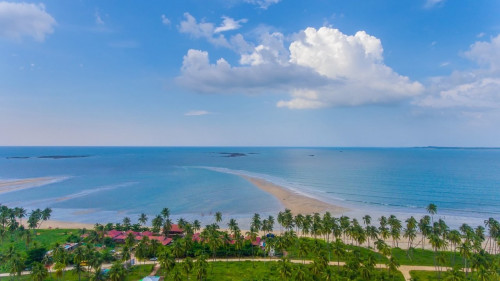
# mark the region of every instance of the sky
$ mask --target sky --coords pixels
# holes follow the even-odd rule
[[[363,0],[217,0],[83,1],[40,0],[36,2],[0,1],[0,146],[46,145],[121,146],[365,146],[373,147],[447,146],[500,147],[500,1],[480,0],[383,0],[377,1]]]

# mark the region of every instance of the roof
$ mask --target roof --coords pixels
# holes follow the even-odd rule
[[[177,232],[181,233],[183,232],[183,228],[182,230],[177,224],[172,224],[171,227],[170,232]]]
[[[142,281],[159,281],[161,277],[157,276],[148,276],[144,278],[143,277]]]

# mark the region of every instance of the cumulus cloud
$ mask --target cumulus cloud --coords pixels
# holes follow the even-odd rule
[[[214,33],[218,33],[227,31],[239,29],[241,26],[240,22],[241,23],[246,23],[247,21],[247,19],[245,19],[235,20],[229,17],[223,16],[223,21],[222,23],[219,27],[215,28]]]
[[[448,76],[437,77],[433,78],[430,87],[429,95],[415,101],[415,104],[425,107],[440,108],[450,108],[454,107],[473,108],[500,108],[500,34],[489,41],[482,41],[474,43],[466,53],[465,51],[465,57],[477,63],[479,68],[468,71],[457,71]]]
[[[182,74],[178,79],[185,86],[199,92],[264,93],[272,91],[290,93],[291,99],[277,102],[277,106],[298,109],[316,108],[334,106],[352,106],[366,104],[391,102],[415,96],[423,91],[422,85],[396,73],[383,63],[383,50],[380,40],[361,31],[353,35],[345,35],[337,29],[323,27],[319,29],[309,28],[299,33],[286,49],[284,35],[276,32],[262,35],[259,43],[252,51],[240,54],[240,65],[232,66],[225,59],[220,59],[214,64],[210,64],[207,51],[189,50],[183,61]]]
[[[186,116],[199,116],[211,114],[211,112],[204,110],[192,110],[187,112],[183,115]]]
[[[245,2],[257,5],[261,8],[263,9],[267,9],[271,5],[279,3],[282,0],[244,0]]]
[[[181,33],[185,33],[190,35],[195,38],[204,38],[214,45],[219,46],[230,47],[230,45],[226,38],[222,34],[218,35],[215,34],[215,29],[216,29],[214,24],[209,22],[198,22],[190,13],[184,13],[185,20],[181,21],[179,26],[179,30]]]
[[[8,38],[10,39],[19,40],[23,37],[31,37],[38,41],[43,41],[47,35],[53,33],[56,22],[54,18],[50,14],[45,11],[45,6],[42,4],[16,3],[6,2],[0,2],[0,37]]]
[[[171,21],[165,16],[167,15],[162,14],[161,17],[162,23],[165,25],[170,25]]]

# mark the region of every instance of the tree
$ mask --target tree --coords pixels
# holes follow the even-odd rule
[[[433,224],[433,214],[434,216],[437,212],[437,206],[435,204],[431,203],[426,207],[427,212],[431,215],[432,222]]]
[[[152,221],[152,230],[154,233],[158,233],[160,230],[163,224],[163,217],[159,215],[157,215]]]
[[[170,212],[169,208],[163,208],[161,212],[161,214],[164,220],[165,219],[166,219],[170,217]]]
[[[207,275],[207,271],[208,263],[207,263],[205,255],[200,255],[195,263],[195,268],[196,276],[197,280],[203,280]]]
[[[190,257],[186,257],[182,263],[182,268],[185,273],[187,278],[185,279],[189,280],[189,275],[192,270],[194,265],[192,259]]]
[[[81,273],[84,270],[82,264],[86,259],[86,256],[83,247],[79,246],[74,250],[73,263],[74,261],[74,268],[78,275],[78,277],[79,281],[81,280]]]
[[[172,272],[172,280],[175,281],[181,281],[182,279],[182,275],[180,269],[177,267],[175,267]]]
[[[103,272],[101,266],[97,266],[99,267],[96,267],[94,272],[90,277],[90,281],[102,281],[106,280],[106,277],[105,277]]]
[[[36,262],[38,263],[33,263],[31,271],[31,276],[34,281],[42,281],[48,276],[48,272],[47,270],[42,263],[40,263]]]
[[[114,263],[113,264],[108,273],[111,281],[120,281],[124,280],[126,275],[126,271],[122,263],[118,261]]]
[[[305,263],[305,259],[309,252],[309,248],[307,242],[304,240],[299,240],[298,247],[298,253],[299,257],[302,257],[303,263],[304,265]]]
[[[141,225],[145,225],[148,220],[148,218],[146,214],[145,213],[141,213],[141,214],[138,220],[139,221]]]
[[[345,245],[342,241],[341,239],[336,239],[336,240],[333,244],[332,250],[334,255],[337,256],[337,262],[338,270],[340,270],[340,258],[344,256],[346,252],[345,249]]]
[[[25,261],[20,255],[16,253],[16,254],[12,256],[7,264],[7,268],[8,268],[10,274],[14,276],[21,276],[21,273],[25,267]]]
[[[218,211],[218,212],[215,213],[215,221],[216,223],[220,223],[222,220],[222,213]]]
[[[285,280],[283,281],[289,280],[289,279],[292,275],[292,265],[289,259],[284,257],[278,261],[278,270],[280,274],[281,280]]]

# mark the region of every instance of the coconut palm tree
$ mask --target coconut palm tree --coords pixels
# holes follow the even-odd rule
[[[161,214],[164,220],[165,219],[166,219],[170,217],[170,212],[169,208],[163,208],[161,212]]]
[[[124,280],[126,275],[126,271],[122,263],[118,261],[114,263],[113,264],[108,273],[111,281],[120,281]]]
[[[290,277],[291,279],[292,273],[292,265],[289,259],[285,257],[282,257],[278,262],[278,270],[280,274],[281,280],[285,280],[283,281],[289,280]]]
[[[304,265],[305,263],[305,259],[307,256],[309,252],[309,247],[307,242],[305,241],[307,240],[300,240],[299,238],[298,249],[298,254],[302,259]]]
[[[205,279],[207,275],[207,271],[208,263],[207,263],[205,255],[200,255],[195,263],[195,267],[196,276],[197,280],[201,280]]]
[[[343,258],[346,252],[345,247],[345,245],[341,239],[336,239],[332,246],[332,250],[333,254],[337,257],[337,262],[338,270],[340,270],[340,260],[342,256]]]
[[[222,213],[218,211],[218,212],[215,213],[215,221],[216,223],[220,223],[222,220]]]
[[[468,273],[468,271],[467,262],[470,258],[472,254],[472,246],[471,246],[469,241],[466,240],[466,241],[459,246],[459,250],[460,254],[464,261],[464,265],[466,276]]]
[[[47,270],[42,263],[36,262],[37,263],[33,263],[31,271],[31,277],[32,277],[34,281],[42,281],[48,276],[48,272]]]
[[[160,230],[163,224],[163,217],[161,215],[157,215],[152,221],[152,231],[156,233],[158,233]]]
[[[425,245],[425,240],[431,231],[430,220],[432,219],[427,215],[423,217],[419,220],[418,227],[422,237],[421,243],[422,245],[422,249],[424,249]]]
[[[186,275],[186,279],[189,280],[189,275],[190,273],[193,269],[194,265],[192,259],[190,257],[186,257],[182,263],[182,265],[181,265],[183,270]]]
[[[251,221],[250,227],[256,231],[258,233],[261,229],[262,223],[260,218],[260,214],[256,213],[255,213]]]
[[[201,229],[201,224],[199,220],[194,220],[193,223],[193,229],[196,233],[197,232]]]
[[[20,255],[16,253],[16,254],[12,256],[9,260],[7,264],[7,268],[8,268],[10,274],[19,278],[21,275],[21,273],[25,267],[25,261]]]
[[[426,207],[427,212],[431,215],[431,220],[433,224],[433,217],[437,212],[437,206],[435,204],[431,203]]]
[[[146,225],[146,223],[148,220],[148,218],[146,214],[145,213],[141,213],[141,214],[138,220],[139,221],[141,225]]]

